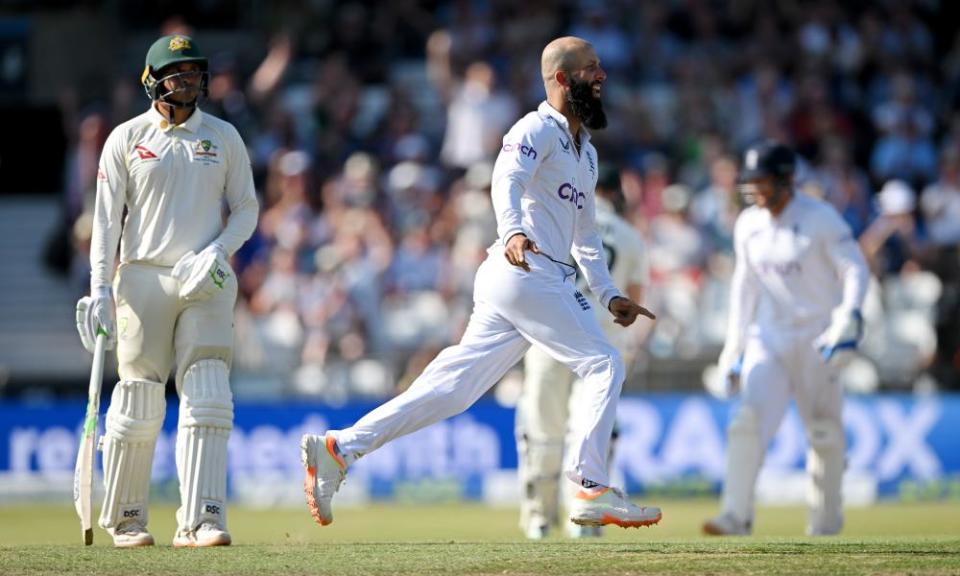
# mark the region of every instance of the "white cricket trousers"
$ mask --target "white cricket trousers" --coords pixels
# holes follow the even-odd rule
[[[751,337],[746,344],[743,361],[741,401],[728,428],[727,465],[722,498],[723,511],[743,521],[751,521],[754,515],[754,496],[756,480],[764,459],[765,452],[780,425],[792,396],[813,450],[808,451],[807,462],[811,483],[809,492],[812,512],[810,529],[815,533],[834,533],[842,523],[840,496],[844,448],[842,421],[842,392],[840,384],[831,377],[830,370],[812,344],[816,330],[798,331],[761,339],[757,336]]]
[[[525,253],[531,270],[527,272],[508,263],[501,248],[493,248],[477,272],[474,289],[474,310],[460,343],[444,349],[406,391],[365,415],[352,427],[333,433],[342,451],[359,456],[369,453],[387,442],[462,412],[489,390],[523,355],[533,342],[584,379],[586,391],[583,397],[589,415],[582,432],[573,440],[565,467],[566,475],[575,482],[586,479],[608,487],[607,454],[625,371],[619,354],[604,335],[588,302],[578,295],[574,280],[564,268],[542,255]]]
[[[114,285],[118,334],[117,351],[118,369],[121,380],[143,379],[165,383],[175,362],[177,367],[176,384],[179,392],[186,371],[197,361],[208,359],[223,360],[228,366],[232,363],[234,338],[233,319],[238,287],[234,273],[227,279],[224,290],[207,300],[188,302],[179,297],[179,284],[172,274],[172,268],[136,263],[124,263],[119,266]]]
[[[750,407],[758,417],[760,445],[766,448],[774,438],[788,407],[791,396],[795,401],[798,413],[807,431],[815,421],[828,421],[842,426],[842,388],[838,380],[833,378],[829,367],[812,344],[816,330],[812,330],[807,333],[799,332],[791,337],[783,337],[772,346],[757,338],[749,339],[745,348],[742,372],[742,406]]]

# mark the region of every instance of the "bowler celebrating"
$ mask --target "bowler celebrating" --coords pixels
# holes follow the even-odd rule
[[[591,290],[622,326],[631,325],[640,314],[653,318],[651,313],[619,293],[607,269],[601,239],[596,229],[594,191],[599,163],[587,129],[602,129],[606,124],[600,96],[605,75],[593,47],[581,38],[562,37],[546,45],[540,65],[548,99],[516,123],[506,135],[493,172],[492,199],[497,218],[499,239],[491,246],[476,275],[473,312],[461,342],[442,351],[406,391],[364,416],[353,427],[320,435],[303,435],[300,455],[306,470],[305,488],[308,505],[316,521],[324,526],[333,521],[332,500],[351,462],[390,441],[466,410],[521,359],[532,342],[582,377],[587,390],[583,397],[589,412],[588,425],[572,443],[564,469],[567,477],[581,486],[570,516],[575,524],[595,526],[613,524],[624,527],[656,524],[661,518],[660,509],[633,505],[620,490],[610,488],[607,467],[608,449],[625,370],[619,353],[604,335],[588,301],[575,288],[575,267],[568,262],[570,254],[580,267]]]
[[[517,403],[515,432],[517,444],[518,468],[521,484],[520,526],[529,539],[545,538],[551,527],[559,522],[559,505],[561,501],[569,509],[574,491],[573,485],[562,491],[562,472],[565,437],[576,437],[576,431],[589,423],[590,414],[581,403],[582,382],[575,379],[569,368],[538,347],[533,345],[525,355],[523,392]],[[625,204],[618,172],[610,167],[601,165],[599,178],[595,187],[597,229],[601,236],[607,263],[616,286],[623,289],[634,302],[642,303],[644,288],[649,282],[649,270],[645,245],[639,233],[622,215]],[[608,312],[595,309],[599,323],[609,341],[618,349],[626,366],[630,367],[636,352],[636,336],[614,322]],[[567,534],[576,538],[602,535],[599,526],[583,526],[567,523]]]

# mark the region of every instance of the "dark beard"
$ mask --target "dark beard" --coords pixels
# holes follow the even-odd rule
[[[573,113],[580,121],[585,126],[590,129],[604,129],[607,125],[607,119],[603,109],[601,99],[593,95],[592,85],[587,82],[581,82],[571,79],[570,90],[568,98]]]

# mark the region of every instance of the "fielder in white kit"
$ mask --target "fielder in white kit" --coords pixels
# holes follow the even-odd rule
[[[492,198],[497,217],[499,238],[478,270],[474,290],[474,310],[460,343],[443,350],[405,392],[372,411],[349,428],[320,435],[304,434],[301,445],[307,503],[316,521],[324,526],[333,521],[332,500],[351,462],[390,441],[466,410],[520,360],[532,341],[571,369],[586,382],[585,401],[590,411],[589,425],[572,444],[565,468],[566,476],[581,486],[570,519],[581,525],[615,524],[624,527],[654,524],[661,519],[660,509],[633,505],[619,490],[608,487],[607,454],[625,369],[619,353],[605,338],[588,301],[576,290],[574,268],[566,260],[572,255],[601,303],[626,327],[640,314],[653,318],[651,313],[620,294],[610,277],[595,224],[593,191],[597,176],[597,156],[586,127],[602,128],[605,124],[599,93],[605,77],[593,47],[581,38],[565,37],[552,41],[543,51],[541,67],[548,100],[516,123],[505,137],[493,173]]]
[[[98,524],[112,534],[116,547],[152,546],[154,539],[148,531],[148,497],[155,444],[165,416],[165,383],[175,362],[180,402],[176,451],[181,500],[173,546],[181,547],[228,545],[231,539],[225,525],[227,444],[234,416],[228,377],[233,345],[233,312],[238,286],[227,260],[255,231],[258,209],[250,164],[242,139],[231,124],[200,112],[196,101],[207,92],[207,62],[192,39],[178,34],[159,38],[148,51],[142,81],[152,104],[148,111],[118,126],[109,136],[100,159],[91,252],[91,295],[78,302],[77,323],[84,346],[92,351],[97,330],[106,331],[110,346],[116,345],[120,380],[114,388],[102,440],[105,498]],[[113,277],[118,241],[120,245],[120,265]],[[222,213],[225,204],[230,213],[224,225]]]
[[[751,533],[754,510],[754,487],[764,454],[785,413],[791,395],[794,399],[807,434],[809,447],[807,455],[809,519],[806,532],[812,535],[838,534],[843,525],[841,487],[845,461],[845,440],[842,422],[842,391],[838,382],[831,377],[830,362],[840,350],[854,348],[862,335],[861,309],[868,283],[867,264],[849,227],[831,205],[794,190],[795,155],[791,149],[769,141],[746,150],[740,177],[744,193],[756,202],[738,217],[734,234],[736,264],[731,286],[731,303],[727,338],[719,362],[720,381],[714,383],[714,392],[722,396],[740,390],[741,402],[728,428],[727,462],[720,515],[704,524],[703,532],[716,535],[743,535]]]
[[[583,384],[566,365],[554,359],[540,347],[532,346],[525,355],[523,390],[516,409],[516,435],[521,493],[520,527],[528,538],[538,540],[546,537],[551,527],[559,524],[561,500],[569,507],[572,490],[561,490],[562,464],[565,439],[575,437],[589,422],[589,415],[582,402]],[[622,289],[631,300],[642,304],[644,287],[649,284],[649,266],[644,242],[638,231],[621,216],[624,201],[618,173],[610,167],[601,166],[596,188],[596,220],[610,273],[616,287]],[[637,334],[616,324],[609,313],[595,307],[598,322],[607,338],[618,350],[626,366],[630,367],[636,352]],[[600,527],[566,523],[567,535],[577,538],[600,535]]]

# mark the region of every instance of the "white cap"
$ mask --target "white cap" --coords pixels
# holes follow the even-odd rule
[[[880,212],[884,215],[889,215],[908,214],[914,212],[916,205],[916,195],[912,188],[905,182],[901,180],[890,180],[884,184],[878,196],[878,204]]]
[[[664,210],[671,213],[685,210],[689,207],[692,197],[692,192],[689,187],[682,184],[671,184],[663,189],[661,193],[661,202]]]
[[[287,152],[282,155],[279,161],[279,169],[282,175],[287,176],[296,176],[301,174],[308,170],[312,164],[310,156],[306,152],[297,150]]]

